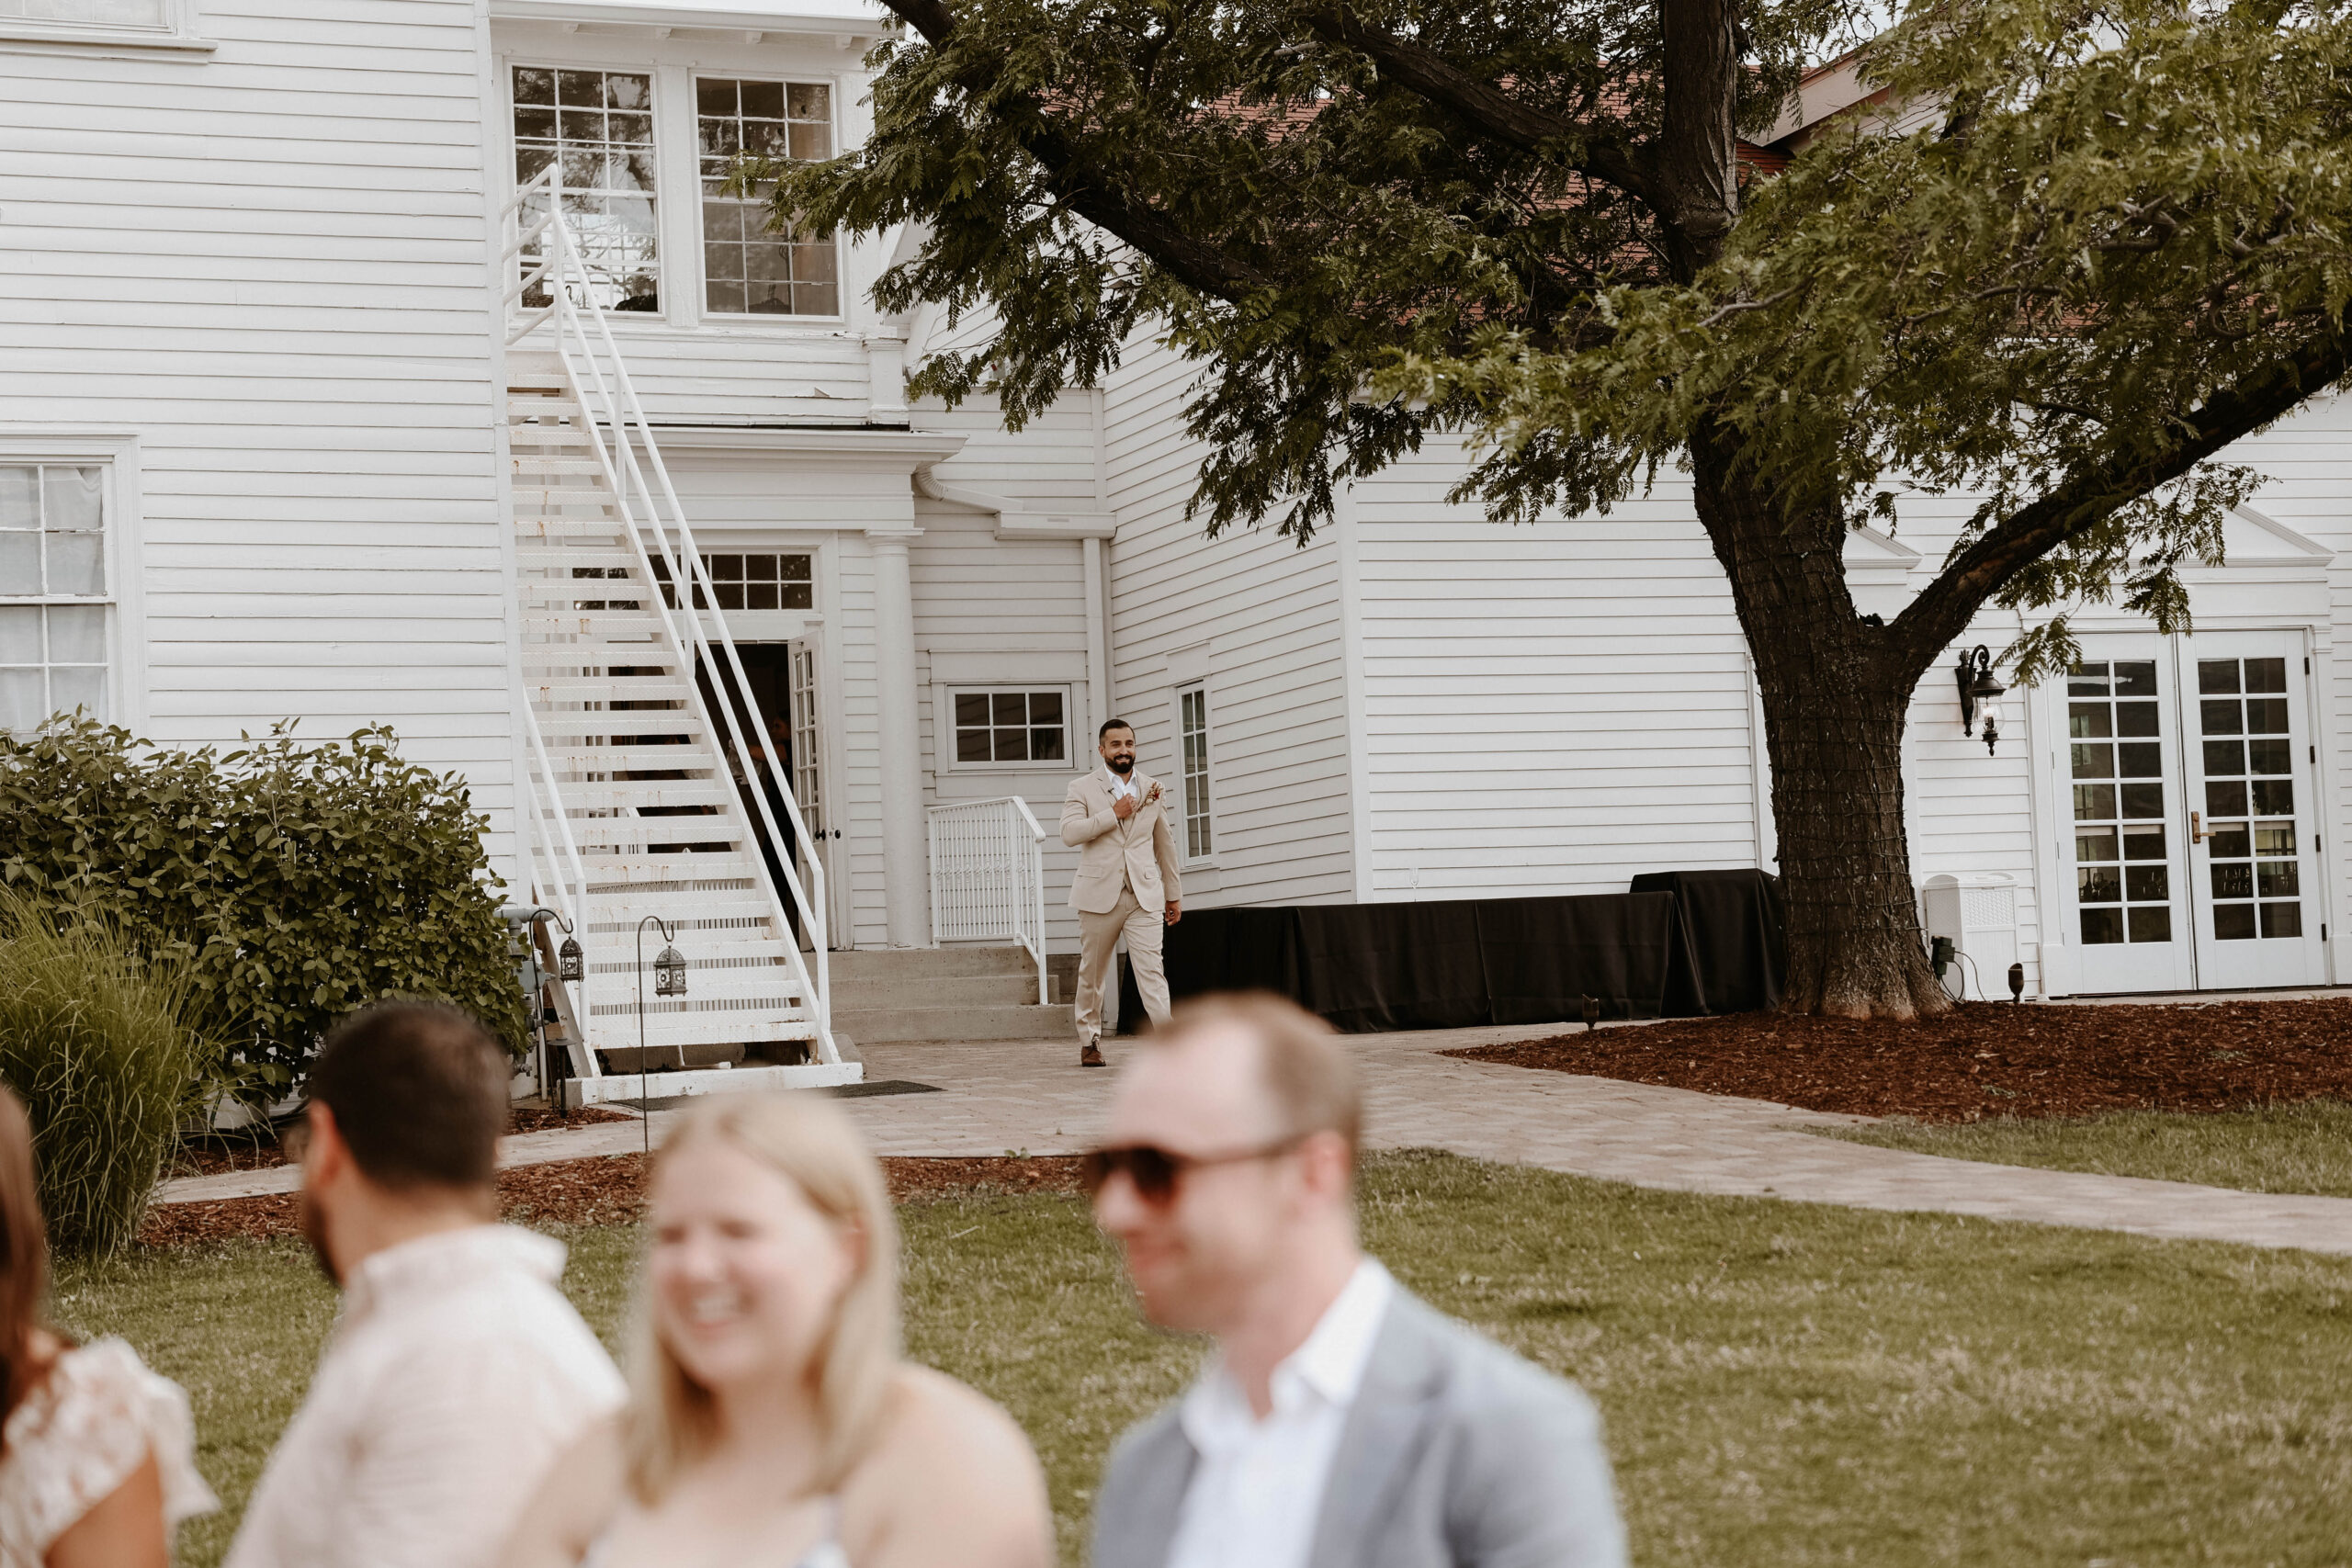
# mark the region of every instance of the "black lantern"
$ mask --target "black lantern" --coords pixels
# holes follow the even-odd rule
[[[1983,736],[1989,756],[1994,750],[2003,716],[1999,698],[2008,689],[1994,677],[1992,658],[1984,645],[1962,653],[1955,671],[1965,734],[1973,733],[1981,719]]]
[[[674,947],[666,945],[654,962],[655,995],[665,997],[686,995],[686,962]]]
[[[574,937],[567,936],[559,949],[559,977],[565,983],[575,983],[584,980],[584,951]]]

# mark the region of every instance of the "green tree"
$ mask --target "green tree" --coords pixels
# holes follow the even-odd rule
[[[1604,510],[1679,464],[1727,581],[1760,682],[1789,911],[1790,1008],[1905,1018],[1949,1006],[1922,959],[1901,809],[1900,742],[1907,697],[1988,604],[2053,612],[2011,654],[2027,679],[2068,659],[2067,607],[2117,598],[2169,630],[2186,623],[2179,564],[2219,558],[2221,519],[2254,479],[2215,457],[2345,374],[2351,47],[2340,2],[1938,0],[1865,46],[1880,104],[1834,122],[1777,177],[1747,177],[1736,147],[1778,117],[1806,62],[1848,47],[1860,17],[1838,0],[884,0],[913,31],[877,49],[874,136],[854,153],[821,165],[747,165],[744,180],[773,179],[776,221],[868,232],[911,221],[921,244],[876,284],[878,303],[994,312],[988,342],[926,361],[911,386],[951,400],[990,390],[1012,426],[1107,371],[1137,332],[1153,331],[1206,367],[1186,418],[1208,449],[1193,506],[1210,530],[1270,518],[1303,540],[1329,514],[1334,485],[1374,472],[1435,431],[1468,432],[1482,454],[1458,492],[1506,518]],[[1907,489],[1981,499],[1939,576],[1887,626],[1857,615],[1840,566],[1843,535]]]

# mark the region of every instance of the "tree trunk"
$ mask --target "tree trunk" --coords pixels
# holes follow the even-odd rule
[[[1786,1011],[1848,1017],[1908,1019],[1942,1014],[1952,1005],[1927,961],[1915,897],[1904,818],[1901,742],[1908,700],[1922,671],[1891,646],[1885,632],[1859,619],[1847,588],[1842,558],[1844,523],[1833,510],[1790,523],[1770,498],[1736,471],[1725,446],[1701,441],[1691,453],[1699,512],[1728,575],[1758,679],[1772,774],[1772,801],[1788,912]]]

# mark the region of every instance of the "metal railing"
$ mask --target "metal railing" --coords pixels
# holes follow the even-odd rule
[[[588,875],[561,800],[560,792],[535,711],[526,701],[521,705],[531,745],[526,807],[529,825],[534,900],[557,910],[574,937],[584,937]],[[586,1035],[586,1022],[591,1017],[589,978],[585,973],[578,982],[555,981],[563,997],[567,1050],[576,1077],[602,1077],[596,1052]]]
[[[1046,833],[1024,800],[1015,796],[927,807],[933,942],[1012,940],[1027,950],[1037,968],[1039,1006],[1050,1002],[1044,942],[1044,889],[1042,843]]]
[[[724,689],[729,677],[765,736],[771,732],[718,604],[717,592],[595,292],[596,280],[563,216],[557,164],[519,186],[501,215],[511,230],[502,265],[512,281],[504,296],[506,307],[527,306],[534,288],[542,290],[548,303],[522,310],[505,339],[510,349],[547,327],[568,389],[584,414],[584,432],[639,569],[664,641],[685,682],[689,702],[715,738],[726,737],[749,773],[757,760]],[[811,1010],[816,1059],[832,1065],[842,1060],[831,1032],[830,981],[822,866],[813,851],[808,857],[808,886],[805,888],[789,861],[778,855],[783,882],[812,946],[814,974],[793,938],[794,925],[757,844],[745,846],[753,879],[767,897],[794,978]],[[780,830],[764,788],[742,790],[772,845],[815,843],[785,780],[777,792],[794,832],[790,840]],[[719,702],[705,703],[695,673],[707,667]]]

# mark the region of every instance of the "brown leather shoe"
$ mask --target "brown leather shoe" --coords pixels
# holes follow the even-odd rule
[[[1089,1042],[1082,1046],[1080,1064],[1083,1067],[1101,1067],[1108,1066],[1106,1060],[1095,1043]]]

